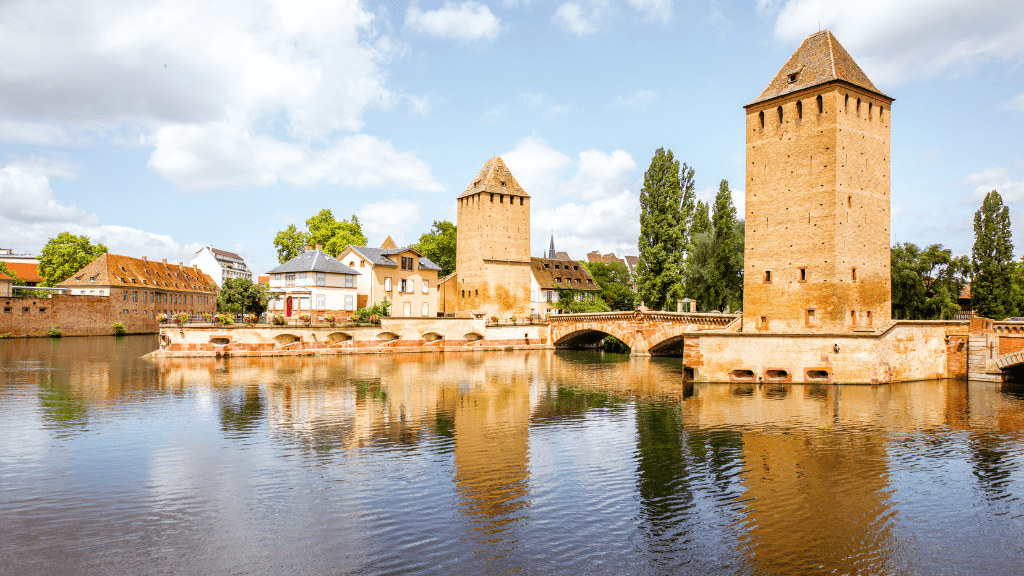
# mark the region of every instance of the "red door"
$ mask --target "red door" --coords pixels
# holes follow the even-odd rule
[[[289,317],[292,315],[292,298],[290,295],[286,300],[286,316]]]

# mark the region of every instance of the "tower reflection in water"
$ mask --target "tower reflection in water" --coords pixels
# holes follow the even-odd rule
[[[159,366],[161,386],[229,386],[262,381],[268,427],[280,438],[303,443],[313,452],[421,446],[451,457],[451,482],[467,526],[467,536],[502,548],[517,541],[516,529],[541,520],[530,517],[538,455],[531,453],[531,436],[542,426],[573,426],[586,412],[613,407],[633,417],[636,510],[624,539],[640,533],[641,555],[667,566],[689,565],[749,572],[810,572],[825,566],[847,571],[898,572],[912,543],[901,542],[894,477],[894,461],[915,457],[903,442],[908,437],[934,431],[991,429],[996,439],[1020,435],[1021,411],[1005,408],[1006,396],[996,387],[969,388],[967,383],[948,381],[879,386],[712,384],[682,385],[677,363],[645,360],[594,362],[594,357],[557,353],[499,355],[354,357],[346,358],[163,362]],[[984,434],[975,436],[974,473],[989,491],[1005,491],[1006,467],[992,461],[1009,457],[997,441]]]

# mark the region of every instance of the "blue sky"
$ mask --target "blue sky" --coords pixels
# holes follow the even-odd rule
[[[973,241],[971,219],[985,191],[998,188],[1011,208],[1019,255],[1024,246],[1024,4],[1018,0],[900,2],[801,0],[696,3],[673,0],[522,0],[451,2],[210,2],[85,0],[69,4],[46,0],[9,0],[0,5],[0,217],[0,247],[35,253],[60,230],[87,234],[121,254],[186,261],[203,244],[240,252],[259,273],[276,264],[274,233],[327,207],[339,217],[358,214],[372,246],[390,234],[400,243],[412,243],[438,219],[455,219],[455,199],[491,155],[501,154],[533,200],[531,251],[541,254],[553,228],[557,247],[580,259],[590,250],[635,254],[642,175],[657,147],[666,147],[694,168],[700,197],[710,198],[722,178],[732,182],[737,208],[743,208],[744,105],[760,93],[806,36],[828,27],[880,89],[896,99],[892,109],[893,242],[940,243],[967,254]]]

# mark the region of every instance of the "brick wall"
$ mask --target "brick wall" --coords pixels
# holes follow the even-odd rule
[[[142,314],[123,314],[118,301],[110,297],[55,295],[49,298],[0,298],[0,334],[9,334],[13,336],[46,336],[51,328],[59,328],[64,336],[109,335],[114,333],[114,323],[121,322],[130,333],[157,333],[159,328],[156,320]]]

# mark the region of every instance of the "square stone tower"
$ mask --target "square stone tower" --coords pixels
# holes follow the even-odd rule
[[[501,158],[496,156],[488,161],[457,200],[457,239],[455,299],[456,310],[483,313],[486,317],[497,316],[503,320],[514,315],[523,319],[530,313],[530,197],[518,183]]]
[[[798,332],[843,332],[880,327],[891,318],[890,239],[890,107],[893,99],[878,90],[828,30],[809,36],[757,99],[746,105],[746,217],[743,331]]]

